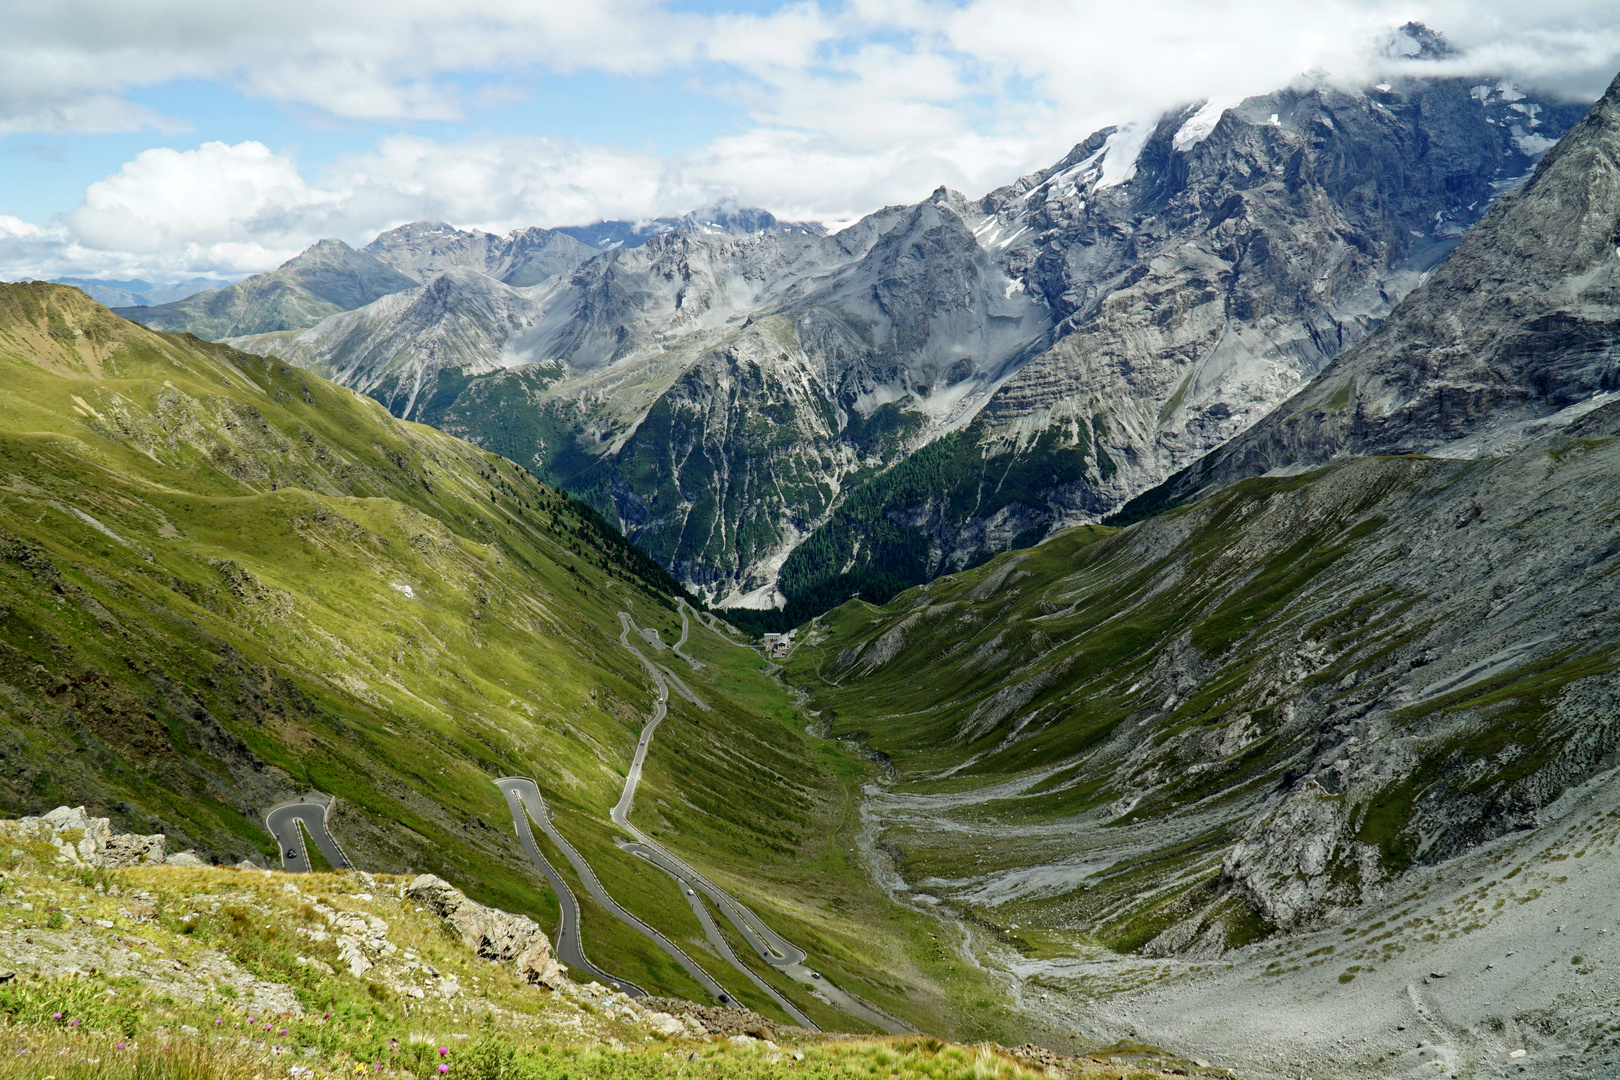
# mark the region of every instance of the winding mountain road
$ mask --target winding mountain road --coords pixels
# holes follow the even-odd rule
[[[728,634],[729,624],[723,624],[710,612],[694,612],[693,615],[699,623],[709,629],[728,644],[737,647],[748,647],[731,636],[737,632],[733,630]],[[676,602],[684,617],[689,607],[684,597],[677,597]],[[685,639],[683,635],[682,644]]]
[[[679,612],[681,619],[681,631],[679,639],[672,645],[667,645],[662,641],[659,630],[654,627],[630,627],[656,654],[667,649],[686,662],[693,671],[701,670],[705,665],[681,651],[688,639],[690,630],[688,616],[683,602]]]
[[[710,899],[764,962],[806,986],[829,1004],[886,1032],[899,1033],[913,1030],[906,1024],[825,981],[819,974],[805,965],[806,952],[775,933],[759,916],[638,829],[628,817],[654,732],[666,717],[670,683],[700,708],[708,710],[672,673],[651,661],[630,643],[630,635],[636,628],[628,613],[621,612],[621,645],[636,655],[653,678],[659,692],[652,717],[642,730],[620,799],[609,813],[614,823],[629,832],[636,840],[620,847],[643,858],[678,881],[696,912],[701,905],[690,891],[694,889]],[[803,1027],[820,1030],[810,1019],[738,960],[706,911],[700,918],[709,937],[723,957],[771,997]]]
[[[529,817],[542,826],[555,843],[559,839],[550,828],[549,808],[532,780],[519,777],[505,777],[494,782],[506,797],[520,844],[545,875],[558,898],[560,911],[560,924],[553,941],[554,952],[562,962],[634,997],[648,997],[646,990],[627,979],[611,975],[591,962],[584,954],[578,901],[570,886],[540,851],[529,826]],[[564,841],[558,845],[566,853],[572,849]]]
[[[311,864],[303,833],[297,826],[301,821],[319,850],[334,869],[349,869],[352,865],[328,831],[326,821],[333,801],[333,797],[312,791],[309,795],[276,804],[265,813],[265,826],[278,843],[283,869],[289,872],[311,872]]]
[[[526,778],[509,777],[494,781],[507,797],[521,841],[527,829],[519,811],[527,808],[528,815],[564,854],[584,885],[588,894],[617,918],[650,940],[679,964],[720,1003],[732,1001],[725,989],[673,942],[622,907],[605,889],[588,863],[552,823],[550,811],[534,782]],[[606,975],[586,961],[583,968],[602,975],[632,996],[647,996],[647,991],[626,980]],[[536,848],[530,854],[550,877],[555,871]],[[580,943],[577,900],[573,906],[572,942]],[[582,948],[577,950],[578,959],[584,960]],[[553,884],[555,888],[561,881],[560,876]],[[565,922],[563,931],[570,929]],[[571,889],[567,895],[573,900]]]
[[[817,1024],[738,958],[703,900],[710,900],[765,963],[806,986],[817,999],[888,1033],[912,1031],[906,1024],[831,984],[804,964],[808,954],[773,931],[759,916],[637,828],[628,818],[654,733],[667,716],[671,689],[703,711],[710,709],[669,669],[652,661],[629,641],[632,632],[656,649],[666,648],[653,631],[638,628],[628,613],[620,612],[622,646],[638,657],[658,689],[653,714],[640,733],[619,800],[610,811],[611,820],[635,839],[618,843],[622,850],[647,862],[676,881],[714,950],[804,1028],[820,1030]],[[564,854],[590,896],[617,918],[659,946],[722,1004],[733,999],[717,982],[673,942],[619,905],[602,885],[589,864],[553,824],[549,807],[534,781],[523,777],[504,777],[493,781],[505,796],[521,846],[548,879],[558,897],[561,919],[555,942],[556,953],[563,963],[591,974],[634,997],[647,997],[647,990],[625,979],[610,975],[589,961],[583,951],[578,900],[571,888],[541,852],[528,825],[531,819]],[[682,634],[672,650],[697,671],[704,665],[679,651],[690,634],[685,603],[681,604]]]
[[[671,648],[674,654],[687,662],[694,671],[701,670],[704,665],[681,651],[689,637],[689,626],[686,603],[683,598],[678,605],[682,625],[680,638]]]

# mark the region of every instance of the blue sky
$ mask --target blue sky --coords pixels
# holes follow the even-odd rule
[[[304,170],[317,175],[341,158],[388,135],[408,132],[449,143],[478,134],[501,136],[545,136],[649,150],[665,156],[687,152],[746,122],[740,107],[698,87],[690,74],[628,77],[587,70],[564,76],[541,68],[498,80],[482,74],[453,74],[440,80],[466,94],[465,117],[454,121],[379,122],[334,117],[308,105],[292,105],[260,99],[212,81],[188,79],[129,92],[128,100],[183,123],[168,133],[147,125],[124,133],[28,132],[0,137],[4,181],[0,188],[0,212],[38,223],[70,207],[90,184],[115,172],[137,154],[156,145],[188,149],[212,140],[233,144],[253,139],[296,159]],[[505,91],[508,99],[479,103],[492,90]]]
[[[1620,66],[1620,14],[1611,5],[1552,0],[1528,8],[1501,0],[1139,0],[1130,6],[1091,0],[591,0],[280,0],[274,5],[227,0],[12,0],[0,46],[0,277],[236,275],[272,267],[324,235],[360,242],[402,221],[430,217],[496,230],[682,212],[726,196],[790,217],[843,221],[886,204],[919,200],[942,182],[974,196],[1052,161],[1093,130],[1199,100],[1266,92],[1311,69],[1351,85],[1374,76],[1380,39],[1410,17],[1439,28],[1467,51],[1452,72],[1501,74],[1575,98],[1594,98]]]

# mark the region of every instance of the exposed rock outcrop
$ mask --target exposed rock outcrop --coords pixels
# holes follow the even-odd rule
[[[748,1038],[761,1041],[772,1041],[783,1038],[796,1038],[808,1034],[804,1029],[775,1022],[750,1010],[734,1006],[728,1007],[710,1006],[675,998],[652,997],[641,1000],[640,1005],[650,1010],[659,1010],[648,1015],[668,1017],[689,1034]]]
[[[95,867],[112,868],[144,864],[160,864],[187,865],[175,862],[181,855],[165,857],[166,837],[162,834],[141,835],[112,833],[109,818],[90,817],[83,806],[71,808],[64,806],[38,817],[25,817],[6,823],[12,835],[33,835],[49,842],[56,847],[58,862]],[[203,865],[192,856],[192,865]]]
[[[1371,896],[1369,890],[1390,876],[1379,860],[1378,848],[1355,841],[1354,817],[1361,807],[1340,795],[1332,795],[1309,777],[1276,810],[1254,819],[1222,861],[1222,875],[1272,924],[1286,931],[1313,929],[1336,921]]]
[[[406,895],[443,918],[462,940],[482,957],[511,964],[520,978],[555,989],[561,989],[568,981],[563,968],[553,956],[549,939],[532,919],[487,907],[470,899],[463,893],[435,875],[424,874],[414,878],[406,890]]]

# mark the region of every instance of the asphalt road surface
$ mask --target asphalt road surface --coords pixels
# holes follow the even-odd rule
[[[510,777],[494,781],[507,797],[521,843],[528,831],[518,811],[526,807],[531,818],[562,851],[586,888],[588,894],[617,918],[648,938],[679,964],[718,1001],[729,1002],[732,996],[673,942],[619,905],[604,888],[587,862],[552,823],[549,808],[531,779]],[[573,926],[567,924],[569,905],[561,901],[567,884],[554,877],[553,886],[563,885],[558,892],[560,904],[564,911],[563,939],[580,943],[577,901],[572,903]],[[624,989],[631,996],[646,996],[645,990],[625,980],[607,976],[587,962],[584,968],[598,974]],[[530,853],[550,877],[556,872],[535,848]],[[582,950],[575,949],[578,959],[584,960]],[[526,850],[533,845],[533,837],[529,835]],[[574,901],[573,892],[567,891],[568,900]]]
[[[689,626],[687,612],[687,607],[683,598],[679,606],[679,611],[681,616],[682,626],[680,637],[671,649],[674,654],[687,662],[694,671],[699,670],[704,666],[699,662],[681,651],[689,637]]]
[[[554,953],[561,962],[633,997],[646,997],[648,992],[629,980],[611,975],[595,965],[584,955],[577,898],[566,881],[542,854],[529,827],[528,816],[532,815],[536,822],[549,823],[549,811],[534,782],[525,778],[508,777],[496,780],[495,784],[506,797],[520,844],[545,875],[558,898],[561,915],[560,924],[553,940]]]
[[[734,635],[737,631],[726,632],[730,627],[721,624],[713,614],[705,612],[701,613],[693,612],[698,621],[713,632],[728,644],[737,647],[748,647],[744,644],[736,640]],[[689,606],[684,598],[676,597],[677,605],[684,614]]]
[[[691,881],[669,866],[644,844],[638,843],[621,844],[621,849],[643,858],[675,880],[703,928],[707,939],[721,957],[777,1003],[799,1025],[813,1031],[822,1030],[812,1020],[738,959],[703,900],[709,891],[695,889]]]
[[[297,799],[277,804],[266,813],[265,823],[268,830],[278,843],[283,869],[292,872],[310,872],[309,853],[297,822],[302,822],[318,848],[334,869],[350,868],[351,864],[327,830],[326,819],[332,801],[331,796],[313,793]]]
[[[764,962],[805,985],[829,1004],[886,1032],[899,1033],[913,1030],[901,1021],[834,986],[805,964],[808,954],[776,933],[756,914],[631,824],[628,817],[654,732],[666,716],[670,682],[675,684],[681,695],[707,710],[673,674],[653,663],[629,642],[635,626],[629,615],[621,611],[621,645],[637,655],[657,684],[658,696],[652,716],[640,735],[621,797],[610,812],[613,822],[634,836],[635,843],[620,845],[627,851],[640,856],[679,881],[684,891],[689,887],[709,899]],[[698,917],[723,957],[768,994],[803,1026],[819,1030],[805,1015],[738,961],[706,912]],[[696,911],[701,905],[692,894],[687,896]]]
[[[682,626],[680,637],[673,645],[667,645],[662,641],[659,629],[651,627],[636,628],[631,624],[636,634],[644,640],[654,653],[663,652],[666,648],[688,664],[694,672],[704,667],[700,662],[681,651],[689,636],[689,623],[687,614],[683,605],[680,611]]]

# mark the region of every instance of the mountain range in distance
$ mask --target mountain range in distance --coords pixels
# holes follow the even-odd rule
[[[381,235],[359,252],[339,240],[323,240],[277,269],[209,292],[196,288],[165,303],[147,302],[141,320],[157,329],[182,330],[213,338],[306,327],[333,313],[359,308],[382,297],[418,286],[453,267],[473,268],[507,285],[523,288],[571,271],[594,252],[637,248],[657,237],[679,232],[707,235],[761,234],[820,235],[824,230],[814,223],[781,223],[766,211],[744,208],[724,201],[686,215],[637,222],[615,220],[555,229],[517,229],[504,238],[485,233],[462,232],[440,222],[409,223]]]
[[[1209,102],[1090,136],[1056,164],[976,200],[942,189],[918,205],[885,208],[834,234],[735,207],[625,229],[520,230],[503,238],[420,222],[385,233],[360,251],[326,240],[280,269],[220,291],[125,315],[283,358],[375,397],[397,415],[431,423],[522,462],[538,476],[587,500],[686,585],[715,604],[766,612],[738,618],[781,629],[854,594],[876,599],[1110,513],[1253,424],[1373,329],[1583,111],[1503,81],[1416,76],[1351,92],[1309,80],[1242,102]],[[1440,38],[1409,28],[1414,55],[1444,56]]]
[[[149,307],[183,299],[198,293],[214,290],[231,281],[200,277],[164,283],[155,283],[137,279],[122,280],[63,277],[51,280],[77,287],[99,303],[109,307]]]
[[[561,227],[543,232],[569,237],[596,251],[638,247],[655,237],[678,231],[723,233],[778,230],[816,236],[825,231],[819,223],[780,223],[766,211],[738,207],[733,200],[723,200],[704,209],[676,217],[663,217],[640,221],[606,220],[587,225]],[[227,291],[246,275],[153,282],[140,279],[109,279],[66,276],[46,279],[80,288],[91,298],[113,309],[160,308],[203,293]],[[318,280],[316,248],[270,273],[281,275],[277,284],[288,289],[313,289],[315,305],[324,301],[340,311],[353,302],[356,294]],[[196,329],[217,330],[199,311],[222,309],[220,297],[167,311],[142,313],[150,321],[165,328],[178,321]],[[529,284],[557,272],[565,264],[555,262],[523,275],[502,277],[510,283]],[[449,229],[441,223],[424,222],[405,227],[411,231]],[[363,273],[364,260],[356,260],[349,273]],[[300,317],[284,315],[271,321],[275,325]],[[229,324],[234,330],[259,324],[250,322]],[[431,273],[429,266],[417,265],[418,273]],[[342,241],[326,241],[327,248]],[[334,267],[323,267],[329,274]]]

